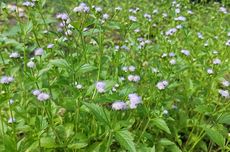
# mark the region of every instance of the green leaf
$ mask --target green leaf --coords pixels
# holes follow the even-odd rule
[[[159,142],[161,145],[166,146],[170,145],[174,145],[175,143],[165,138],[162,138]]]
[[[166,132],[166,133],[171,134],[170,130],[167,125],[165,121],[163,119],[159,118],[154,118],[156,119],[152,119],[151,122],[151,123],[160,129]]]
[[[90,109],[90,110],[93,114],[100,122],[105,124],[108,125],[110,124],[109,116],[108,114],[103,107],[101,107],[93,103],[84,103],[86,102],[82,103],[88,108]]]
[[[85,147],[89,144],[87,143],[83,143],[85,142],[81,143],[76,143],[68,145],[67,147],[71,149],[80,149]]]
[[[86,64],[82,65],[77,71],[78,76],[80,74],[86,73],[94,70],[97,69],[95,66],[89,64]]]
[[[206,128],[204,128],[206,133],[209,137],[210,139],[211,140],[215,143],[222,147],[225,145],[225,140],[223,136],[218,132],[219,131],[214,128],[205,127]]]
[[[230,113],[226,113],[222,115],[221,115],[218,120],[219,123],[226,124],[230,125]]]
[[[26,34],[30,32],[33,28],[33,25],[32,21],[28,21],[30,22],[25,24],[27,25],[24,26],[24,31]]]
[[[134,144],[132,135],[131,134],[128,130],[122,130],[115,132],[115,137],[116,139],[120,144],[122,146],[127,150],[131,152],[136,152],[136,149]]]
[[[50,60],[49,63],[50,64],[61,68],[65,68],[69,66],[67,61],[63,59],[52,59],[54,60]]]
[[[53,138],[49,137],[43,137],[40,139],[41,145],[41,147],[48,148],[52,148],[56,147],[55,140]]]

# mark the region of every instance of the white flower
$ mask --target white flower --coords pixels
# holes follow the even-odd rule
[[[55,16],[57,17],[55,18],[60,19],[65,21],[69,19],[69,18],[68,14],[64,13],[60,13]]]
[[[128,68],[129,67],[125,66],[121,68],[123,69],[122,70],[126,72],[128,72]]]
[[[130,109],[135,109],[139,103],[140,104],[142,102],[141,97],[136,94],[137,93],[133,93],[128,95],[129,99],[129,103],[131,103],[129,105]]]
[[[25,1],[25,3],[24,1],[22,5],[28,7],[34,7],[35,4],[33,2]]]
[[[14,81],[14,78],[11,76],[2,76],[0,82],[2,84],[8,84]]]
[[[213,64],[217,65],[220,64],[221,64],[221,60],[217,58],[213,60]]]
[[[16,119],[11,117],[8,119],[8,123],[12,123],[16,122]]]
[[[133,81],[134,80],[134,76],[132,75],[128,75],[128,79],[129,81]]]
[[[41,101],[45,101],[49,99],[50,98],[49,94],[45,93],[40,93],[37,97],[38,100]]]
[[[180,16],[176,18],[173,19],[176,21],[186,21],[186,18],[184,16]]]
[[[175,13],[178,13],[176,14],[180,13],[180,9],[178,7],[176,10],[175,8]]]
[[[47,45],[48,50],[49,49],[53,48],[54,44],[51,43]]]
[[[221,90],[221,89],[218,91],[222,97],[229,98],[229,94],[228,90]]]
[[[158,73],[160,71],[156,68],[151,68],[153,74],[154,73]]]
[[[212,69],[210,68],[208,68],[207,71],[208,74],[213,74],[214,73]]]
[[[44,52],[45,51],[41,48],[37,48],[35,51],[35,56],[42,56]]]
[[[165,19],[168,15],[167,13],[163,13],[162,15]]]
[[[10,98],[9,103],[11,106],[14,102],[14,100],[12,99],[11,100]]]
[[[164,80],[165,81],[161,81],[157,83],[156,87],[160,90],[161,90],[165,89],[168,85],[168,81]]]
[[[133,77],[133,81],[136,82],[140,81],[140,76],[136,75]]]
[[[76,87],[78,89],[82,89],[83,86],[81,84],[77,84]]]
[[[130,20],[134,22],[138,21],[136,20],[138,19],[134,16],[129,16],[129,20]]]
[[[181,25],[177,25],[176,28],[178,29],[182,29],[184,27]]]
[[[27,67],[32,68],[34,68],[36,66],[34,62],[33,61],[29,61],[27,64]]]
[[[136,68],[134,67],[136,66],[130,66],[128,67],[129,71],[134,72]]]
[[[177,30],[176,28],[171,28],[173,29],[170,29],[167,31],[165,33],[166,36],[170,36],[174,34]]]
[[[224,7],[220,7],[219,11],[225,14],[227,14],[227,9]]]
[[[79,13],[84,13],[82,12],[86,13],[89,12],[90,8],[84,3],[80,3],[80,5],[74,8],[73,11]]]
[[[121,101],[117,101],[112,104],[112,109],[117,110],[122,110],[127,109],[127,104],[125,102]]]
[[[100,7],[95,7],[95,11],[98,12],[102,12],[102,8]]]
[[[109,16],[106,12],[105,15],[104,13],[102,17],[104,20],[108,20]]]
[[[226,80],[224,80],[221,82],[223,86],[227,87],[230,86],[230,82]]]
[[[37,90],[33,90],[32,93],[34,96],[38,96],[41,92],[42,91],[35,89]]]
[[[230,40],[229,40],[225,43],[227,45],[225,46],[230,46]]]
[[[12,58],[19,58],[20,56],[21,55],[17,52],[12,52],[14,53],[11,53],[9,57]]]
[[[175,53],[174,52],[170,52],[169,55],[170,57],[174,57],[175,55]]]
[[[105,86],[106,86],[105,82],[100,81],[96,83],[96,88],[99,93],[104,93],[105,91]]]
[[[190,14],[195,14],[190,10],[188,10],[187,13]]]
[[[190,54],[190,51],[186,50],[182,49],[184,50],[181,50],[181,54],[182,53],[187,56],[191,55]]]
[[[117,11],[121,11],[123,9],[119,6],[114,9]]]
[[[203,33],[198,32],[197,35],[199,39],[204,39],[203,35],[201,34]]]
[[[175,59],[171,59],[170,62],[170,64],[175,65],[176,64],[176,60]]]

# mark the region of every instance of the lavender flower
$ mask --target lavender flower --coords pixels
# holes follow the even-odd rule
[[[127,104],[125,102],[121,101],[117,101],[112,104],[112,109],[117,110],[122,110],[127,109]]]
[[[213,64],[217,65],[220,64],[221,64],[221,60],[217,58],[213,60]]]
[[[230,82],[226,80],[224,80],[221,82],[224,87],[226,87],[230,86]]]
[[[2,84],[8,84],[14,81],[14,78],[11,76],[2,76],[0,82]]]
[[[129,20],[130,20],[134,22],[138,21],[136,20],[138,19],[134,16],[129,16]]]
[[[190,51],[186,50],[182,49],[184,50],[181,50],[181,54],[182,53],[187,56],[191,55],[190,54]]]
[[[44,54],[44,50],[42,48],[38,48],[36,49],[35,50],[35,56],[42,56]]]
[[[40,90],[34,89],[36,90],[32,90],[32,94],[35,96],[37,96],[42,92]]]
[[[16,122],[16,119],[11,117],[8,119],[8,123],[12,123]]]
[[[137,93],[133,93],[128,95],[129,99],[129,105],[130,109],[134,109],[138,106],[137,105],[141,103],[142,101],[141,97],[136,94]]]
[[[207,71],[208,74],[213,74],[214,73],[212,69],[210,68],[208,68]]]
[[[21,55],[17,52],[12,52],[14,53],[11,53],[9,57],[12,58],[19,58],[20,56]]]
[[[77,13],[88,13],[90,9],[85,3],[80,3],[80,5],[74,8],[73,11]]]
[[[159,82],[158,82],[156,86],[159,90],[164,90],[168,85],[168,81],[164,80]]]
[[[105,92],[105,88],[106,86],[105,82],[100,81],[96,83],[96,88],[99,93],[104,93]]]
[[[129,71],[134,72],[136,68],[134,67],[136,66],[130,66],[128,67]]]
[[[49,99],[50,98],[49,94],[45,93],[41,92],[43,93],[40,93],[37,97],[38,100],[41,101],[45,101]]]
[[[185,21],[187,19],[183,16],[180,16],[174,19],[176,21]]]
[[[229,98],[229,94],[228,90],[223,90],[221,89],[218,91],[219,93],[222,97]]]
[[[47,45],[48,50],[49,49],[53,48],[54,44],[51,43]]]
[[[34,68],[36,66],[34,62],[33,61],[29,61],[27,64],[27,67],[32,68]]]

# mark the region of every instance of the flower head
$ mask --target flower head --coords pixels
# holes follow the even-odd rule
[[[14,78],[11,76],[2,76],[0,80],[0,83],[3,84],[8,84],[14,81]]]
[[[45,51],[41,48],[37,48],[36,50],[35,48],[35,56],[42,56],[44,52]]]
[[[96,83],[96,88],[99,93],[104,93],[105,92],[105,88],[106,86],[105,82],[100,81]]]
[[[112,104],[112,109],[117,110],[122,110],[127,109],[127,104],[125,102],[121,101],[117,101],[113,103]]]
[[[142,101],[141,97],[136,94],[137,93],[133,93],[128,95],[129,99],[129,106],[131,109],[135,109],[137,106],[137,105],[141,103]]]
[[[40,93],[37,97],[38,100],[41,101],[45,101],[49,99],[50,98],[49,94],[45,93],[41,92],[43,93]]]

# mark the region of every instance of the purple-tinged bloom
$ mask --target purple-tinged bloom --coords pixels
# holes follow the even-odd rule
[[[96,83],[96,88],[99,93],[104,93],[105,92],[105,88],[106,86],[105,82],[100,81]]]
[[[168,81],[164,80],[159,82],[158,82],[156,86],[159,90],[164,90],[168,85]]]
[[[51,43],[47,45],[48,50],[49,49],[53,48],[54,44]]]
[[[32,93],[34,96],[38,96],[41,92],[42,91],[35,89],[37,90],[33,90]]]
[[[127,104],[125,102],[121,101],[117,101],[112,104],[112,109],[115,110],[122,110],[127,109]]]
[[[14,81],[14,78],[11,76],[2,76],[0,82],[2,84],[8,84]]]
[[[229,94],[228,90],[223,90],[221,89],[218,91],[219,93],[222,97],[229,98]]]
[[[186,18],[184,16],[180,16],[174,19],[176,21],[186,21]]]
[[[37,48],[36,50],[35,48],[35,56],[42,56],[44,52],[45,51],[41,48]]]
[[[213,74],[214,73],[213,70],[214,69],[208,68],[207,71],[208,74]]]
[[[37,97],[38,100],[41,101],[45,101],[49,99],[50,98],[49,94],[45,93],[40,93]]]
[[[12,52],[9,57],[12,58],[19,58],[20,56],[21,55],[17,52]]]
[[[182,53],[187,56],[191,55],[190,54],[190,51],[186,50],[182,49],[184,50],[181,50],[181,54]]]
[[[217,58],[213,60],[213,64],[217,65],[220,64],[221,64],[221,60]]]
[[[34,62],[33,61],[29,61],[27,64],[27,67],[32,68],[34,68],[36,66]]]
[[[226,87],[230,86],[230,82],[226,80],[224,80],[221,82],[224,87]]]
[[[135,93],[131,94],[128,95],[130,104],[129,103],[129,107],[132,109],[134,109],[138,106],[137,105],[141,103],[142,101],[141,97],[139,96]]]

